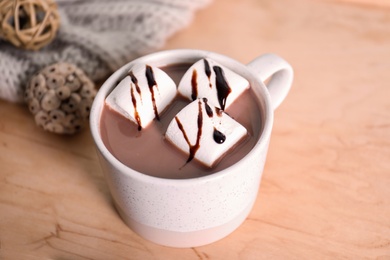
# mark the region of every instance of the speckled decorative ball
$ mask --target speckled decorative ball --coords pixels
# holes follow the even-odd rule
[[[45,68],[32,77],[26,89],[25,95],[25,99],[31,112],[35,118],[35,122],[44,129],[48,131],[60,134],[72,134],[81,130],[88,120],[92,103],[96,94],[96,90],[93,82],[86,76],[84,72],[73,64],[65,63],[56,63]]]
[[[51,42],[54,38],[58,30],[60,21],[57,5],[53,0],[0,0],[0,37],[10,42],[16,46],[30,50],[37,50]]]

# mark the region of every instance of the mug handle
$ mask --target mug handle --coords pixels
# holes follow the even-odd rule
[[[293,70],[290,64],[280,57],[276,55],[271,53],[267,53],[256,58],[247,65],[265,84],[271,97],[272,105],[274,110],[281,104],[287,95],[291,87],[293,79]],[[269,80],[266,84],[265,82],[268,78]]]

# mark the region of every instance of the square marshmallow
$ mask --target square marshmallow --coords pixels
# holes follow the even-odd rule
[[[249,83],[246,79],[234,72],[212,60],[205,58],[194,63],[186,72],[183,76],[178,86],[178,92],[186,98],[192,101],[204,97],[208,99],[209,103],[224,110],[230,106],[245,90],[249,88]]]
[[[194,159],[209,167],[213,167],[216,162],[234,146],[247,135],[247,129],[229,116],[219,108],[209,103],[205,97],[201,99],[197,99],[189,104],[180,111],[170,123],[165,134],[166,139],[188,156],[188,162]]]
[[[109,107],[138,125],[139,130],[148,126],[153,120],[155,118],[159,119],[160,114],[173,100],[177,93],[176,85],[174,82],[165,72],[158,68],[143,64],[135,64],[130,70],[127,75],[114,89],[108,96],[106,99],[106,103]]]

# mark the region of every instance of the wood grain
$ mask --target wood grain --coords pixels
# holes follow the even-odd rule
[[[216,0],[207,8],[199,12],[190,26],[170,39],[163,49],[184,48],[206,49],[228,55],[246,64],[261,53],[274,52],[288,60],[295,69],[294,85],[285,102],[277,109],[269,153],[257,201],[251,214],[239,229],[226,238],[213,244],[197,248],[177,249],[159,246],[144,240],[128,229],[118,216],[100,169],[92,139],[88,128],[78,135],[67,137],[52,135],[37,128],[27,109],[22,105],[0,102],[0,259],[382,259],[390,259],[390,33],[390,9],[388,1],[368,1],[358,0],[328,1]]]

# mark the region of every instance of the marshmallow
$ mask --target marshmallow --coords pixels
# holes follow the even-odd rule
[[[198,98],[207,98],[210,104],[212,104],[224,110],[230,106],[245,90],[249,88],[249,83],[246,79],[214,61],[210,59],[202,59],[193,64],[186,72],[183,76],[178,87],[178,92],[186,98],[193,101]]]
[[[153,120],[155,118],[159,120],[159,115],[173,100],[177,93],[176,85],[174,82],[165,72],[158,68],[143,64],[135,64],[128,73],[128,74],[115,88],[108,96],[106,99],[106,103],[109,107],[138,125],[138,130],[147,127]]]
[[[165,134],[165,138],[181,151],[188,155],[187,163],[194,159],[209,167],[213,167],[219,159],[248,134],[246,128],[230,117],[219,108],[209,103],[206,98],[194,100],[180,111],[170,123]]]

